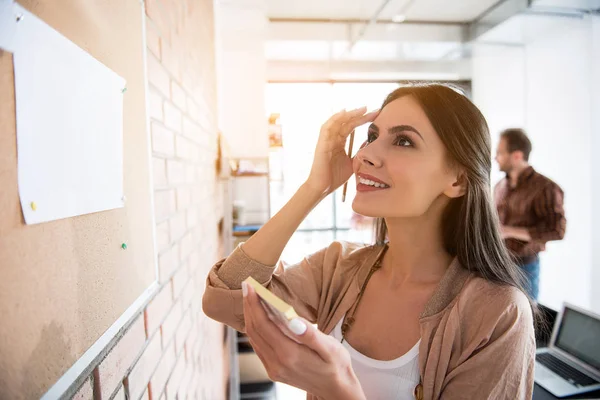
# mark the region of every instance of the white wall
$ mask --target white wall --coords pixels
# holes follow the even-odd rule
[[[516,45],[479,45],[474,46],[473,53],[473,68],[472,91],[474,100],[485,116],[492,136],[493,150],[494,157],[498,139],[498,133],[506,128],[524,126],[526,122],[525,107],[525,53],[524,46]],[[496,168],[492,172],[492,187],[505,175]]]
[[[592,18],[592,64],[593,78],[591,86],[592,98],[592,181],[592,204],[596,206],[593,208],[592,231],[592,277],[591,282],[592,286],[591,295],[592,308],[600,313],[600,210],[598,206],[600,203],[600,17],[596,16]]]
[[[217,72],[219,117],[219,126],[231,149],[231,157],[236,158],[259,158],[268,156],[267,118],[265,112],[266,59],[264,53],[264,41],[266,37],[268,20],[264,3],[259,0],[248,0],[237,2],[215,2]]]
[[[590,20],[564,19],[556,18],[556,30],[526,46],[526,64],[527,122],[526,127],[534,145],[531,162],[536,168],[559,184],[565,192],[565,207],[567,215],[567,232],[564,241],[549,243],[547,252],[541,255],[541,277],[540,300],[556,307],[566,300],[586,307],[590,307],[591,247],[592,224],[591,189],[592,156],[591,147],[591,91],[590,82],[592,77],[590,51],[591,32]]]
[[[592,164],[598,165],[593,156],[592,134],[593,100],[592,78],[594,70],[592,66],[592,20],[588,17],[582,19],[530,16],[519,16],[517,21],[510,22],[511,30],[520,29],[517,35],[511,34],[511,40],[519,36],[523,47],[477,45],[473,61],[473,87],[474,99],[489,120],[491,131],[496,141],[499,131],[507,126],[524,126],[533,142],[531,162],[536,169],[558,183],[565,190],[565,207],[567,215],[567,233],[563,241],[549,243],[546,252],[541,255],[541,271],[540,302],[559,309],[564,300],[589,308],[592,304],[593,278],[600,284],[597,272],[592,273],[592,222],[599,212],[592,209]],[[594,189],[600,201],[600,189],[597,184]],[[496,170],[494,178],[502,177]],[[519,45],[514,40],[511,46]],[[595,261],[600,261],[599,253]]]

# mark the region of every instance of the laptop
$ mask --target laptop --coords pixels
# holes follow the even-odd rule
[[[535,382],[557,397],[563,397],[600,389],[600,316],[584,309],[565,303],[555,323],[549,347],[540,349],[536,352],[535,375]]]

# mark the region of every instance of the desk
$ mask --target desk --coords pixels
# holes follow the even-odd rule
[[[559,399],[543,388],[537,384],[534,384],[533,400],[552,400]],[[584,394],[566,397],[560,398],[561,399],[600,399],[600,390],[595,390],[597,391],[589,392]]]

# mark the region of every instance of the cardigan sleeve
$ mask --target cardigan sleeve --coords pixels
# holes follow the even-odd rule
[[[250,258],[243,250],[243,244],[237,247],[228,257],[216,263],[209,272],[206,282],[206,289],[203,296],[203,312],[211,318],[228,325],[239,331],[245,331],[244,322],[241,284],[247,277],[251,276],[283,300],[292,305],[299,315],[311,322],[316,322],[319,301],[321,296],[323,279],[323,265],[326,261],[327,247],[304,258],[300,263],[288,265],[281,261],[272,266],[262,264]]]

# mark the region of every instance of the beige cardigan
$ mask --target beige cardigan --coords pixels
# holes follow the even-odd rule
[[[503,399],[510,400],[532,398],[535,351],[535,343],[532,312],[526,296],[516,288],[497,285],[473,275],[454,259],[420,317],[421,341],[419,351],[419,364],[425,399]],[[250,259],[239,246],[228,258],[217,263],[209,273],[206,290],[203,299],[203,310],[208,316],[240,331],[244,331],[241,283],[249,274],[293,306],[299,315],[318,325],[319,330],[329,334],[355,301],[370,268],[382,250],[383,246],[367,246],[335,241],[328,247],[306,258],[299,264],[287,266],[280,262],[275,266],[267,266]],[[309,394],[308,399],[317,398]]]

